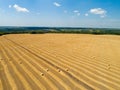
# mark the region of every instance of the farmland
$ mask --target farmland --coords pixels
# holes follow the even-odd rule
[[[101,35],[79,34],[53,34],[49,33],[47,34],[12,34],[0,36],[0,90],[119,90],[120,88],[120,36],[114,35]]]

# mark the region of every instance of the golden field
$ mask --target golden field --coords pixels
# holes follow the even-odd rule
[[[120,36],[112,35],[104,35],[70,34],[11,34],[9,35],[5,35],[0,37],[0,90],[120,90]]]

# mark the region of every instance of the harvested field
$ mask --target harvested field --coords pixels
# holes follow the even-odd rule
[[[0,37],[0,90],[120,90],[120,36],[110,35],[95,35],[73,34],[35,34],[37,35],[31,34],[13,34],[9,35],[5,35]]]

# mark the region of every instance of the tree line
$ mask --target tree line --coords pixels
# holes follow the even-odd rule
[[[1,29],[0,27],[0,37],[1,35],[10,34],[27,34],[25,33],[30,34],[38,34],[53,33],[69,33],[73,34],[71,33],[76,34],[93,34],[97,35],[108,34],[116,35],[120,35],[120,30],[118,29],[104,29],[90,28],[40,28],[42,29],[36,28],[37,29],[32,28],[28,29],[30,28],[17,28],[19,29],[15,28],[11,29],[13,28],[3,28]]]

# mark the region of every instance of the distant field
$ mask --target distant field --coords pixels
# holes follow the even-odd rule
[[[73,34],[8,34],[10,35],[6,35],[0,36],[0,90],[120,90],[120,36],[112,35],[105,35]]]

